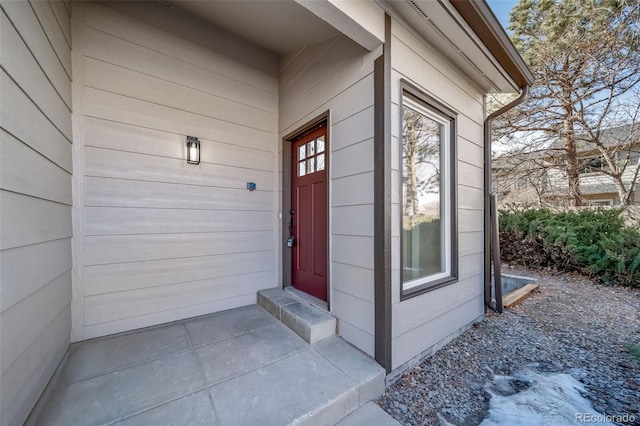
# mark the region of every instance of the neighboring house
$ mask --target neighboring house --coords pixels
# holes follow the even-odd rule
[[[2,7],[1,332],[1,424],[15,424],[24,421],[70,343],[255,303],[258,289],[294,286],[307,293],[338,319],[339,335],[374,358],[392,374],[433,351],[483,316],[484,199],[483,95],[492,92],[514,92],[531,83],[531,75],[484,1],[388,1],[293,0],[289,1],[166,1],[160,2],[2,1]],[[423,135],[409,166],[402,130],[410,118]],[[188,157],[188,139],[199,158]]]
[[[497,156],[494,160],[492,166],[494,189],[498,195],[501,206],[511,203],[563,206],[567,204],[568,184],[564,162],[563,140],[554,140],[545,151]],[[586,205],[597,206],[620,205],[620,196],[613,178],[606,174],[610,169],[601,153],[595,148],[594,144],[578,137],[577,145],[580,179],[580,189]],[[626,189],[634,188],[631,195],[632,202],[638,202],[635,195],[640,187],[640,176],[637,171],[640,160],[640,127],[628,124],[604,130],[599,138],[604,147],[610,151],[614,161],[620,165],[627,164],[621,179]]]
[[[610,169],[601,153],[592,144],[578,138],[577,143],[578,160],[580,169],[580,189],[587,205],[620,205],[620,197],[613,179],[605,173]],[[638,165],[640,161],[640,126],[630,124],[603,130],[599,140],[610,153],[617,164],[627,164],[622,176],[622,180],[626,189],[633,187],[631,198],[632,202],[640,201],[635,199],[635,195],[640,187],[640,180],[637,175]],[[553,189],[549,195],[559,199],[567,192],[567,183],[565,170],[555,170],[552,175]],[[552,143],[548,161],[558,164],[563,164],[562,141],[557,140]]]
[[[491,189],[497,196],[498,206],[504,207],[510,204],[540,206],[545,204],[550,190],[550,181],[549,176],[551,164],[545,159],[544,152],[532,152],[530,153],[504,154],[492,160],[492,185]]]

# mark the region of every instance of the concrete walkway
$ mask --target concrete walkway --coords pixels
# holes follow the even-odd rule
[[[72,345],[27,423],[37,425],[244,425],[335,424],[370,400],[378,397],[384,387],[384,375],[377,364],[335,335],[311,346],[259,306],[253,305],[211,315]],[[375,407],[368,407],[363,412],[376,413]],[[381,424],[389,419],[378,413]]]

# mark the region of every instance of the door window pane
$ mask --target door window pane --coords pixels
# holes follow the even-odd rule
[[[315,158],[311,158],[307,160],[307,173],[313,173],[314,171]]]
[[[298,148],[299,156],[298,154],[298,159],[301,160],[302,160],[306,158],[306,145],[303,145]]]
[[[320,153],[324,152],[325,147],[324,136],[322,136],[317,139],[317,152]]]
[[[315,141],[311,141],[307,143],[307,156],[313,156],[315,153]]]
[[[319,171],[324,170],[325,166],[325,161],[324,154],[320,154],[316,157],[317,159],[317,171]]]
[[[299,163],[298,174],[298,176],[304,176],[306,173],[306,161],[303,161]]]

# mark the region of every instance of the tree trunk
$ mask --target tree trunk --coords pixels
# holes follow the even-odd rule
[[[569,198],[571,206],[580,206],[583,204],[580,187],[579,168],[577,156],[577,151],[573,123],[570,117],[571,113],[571,106],[565,108],[566,114],[564,122],[564,145],[566,153],[565,157],[569,191]]]
[[[406,148],[406,174],[407,172],[406,181],[405,199],[404,208],[404,216],[412,217],[417,214],[418,207],[417,190],[416,161],[415,148],[408,146]],[[407,145],[411,145],[410,141]]]
[[[631,205],[633,201],[631,197],[632,193],[632,186],[628,191],[626,188],[620,176],[615,176],[617,177],[613,177],[614,183],[619,196],[621,205]]]

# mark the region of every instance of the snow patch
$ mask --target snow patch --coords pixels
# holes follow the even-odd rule
[[[544,375],[529,370],[525,370],[513,376],[495,376],[493,382],[486,386],[485,390],[491,394],[489,413],[487,418],[482,422],[480,426],[508,426],[519,425],[523,426],[556,425],[583,423],[581,419],[598,417],[602,419],[604,416],[596,411],[590,402],[581,395],[585,390],[582,384],[568,374],[560,374]],[[598,422],[599,425],[613,425],[613,423]]]

